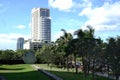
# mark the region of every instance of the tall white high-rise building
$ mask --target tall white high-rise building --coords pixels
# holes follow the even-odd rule
[[[50,14],[50,10],[46,8],[33,8],[31,14],[32,12],[31,26],[32,30],[31,34],[32,32],[31,38],[32,36],[32,41],[40,41],[40,42],[44,41],[49,43],[50,41],[51,43],[51,23]]]
[[[17,50],[19,50],[23,49],[24,42],[24,38],[21,37],[17,39]]]

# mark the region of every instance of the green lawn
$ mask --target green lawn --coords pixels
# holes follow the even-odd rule
[[[62,78],[64,79],[62,80],[92,80],[92,76],[90,75],[86,78],[85,79],[83,73],[75,74],[75,70],[73,69],[69,71],[71,72],[67,72],[67,70],[66,69],[62,69],[54,67],[51,69],[51,68],[46,65],[48,64],[36,64],[41,68],[47,70],[52,73]],[[109,80],[107,78],[96,76],[98,79],[99,80]]]
[[[4,76],[7,80],[50,80],[49,77],[48,77],[42,73],[39,72],[35,70],[30,66],[32,65],[26,64],[19,64],[15,65],[0,65],[0,75]]]

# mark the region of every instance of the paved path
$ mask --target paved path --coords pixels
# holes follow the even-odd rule
[[[34,69],[39,71],[45,74],[55,80],[63,80],[63,79],[55,75],[50,73],[50,72],[44,70],[37,66],[33,64],[34,65],[31,65]]]
[[[108,74],[104,73],[105,74],[98,72],[96,73],[95,74],[99,76],[108,77]],[[115,76],[110,75],[109,78],[114,79],[116,79]],[[120,80],[120,76],[119,79]]]
[[[57,76],[52,74],[49,72],[42,69],[39,69],[41,68],[35,65],[32,65],[33,68],[41,72],[42,72],[48,76],[54,79],[55,80],[63,80],[63,79]],[[96,73],[95,74],[99,76],[108,77],[108,74],[104,73],[105,74],[98,72]],[[109,78],[113,79],[117,79],[115,77],[110,75]],[[120,80],[120,76],[119,79]]]

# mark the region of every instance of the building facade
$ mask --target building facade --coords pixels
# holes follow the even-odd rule
[[[17,39],[17,50],[19,50],[23,49],[24,43],[24,38],[21,37]]]
[[[44,43],[35,41],[36,42],[34,42],[30,40],[26,41],[25,41],[24,45],[24,49],[27,49],[30,50],[28,49],[35,50],[35,51],[41,48]]]
[[[50,43],[51,41],[51,24],[50,13],[49,9],[45,8],[33,8],[31,14],[32,14],[31,23],[31,29],[32,27],[31,35],[33,43],[35,41],[43,42],[42,41]]]

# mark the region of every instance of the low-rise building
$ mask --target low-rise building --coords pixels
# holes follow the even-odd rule
[[[24,49],[26,49],[37,50],[41,48],[44,43],[42,42],[41,42],[37,41],[39,42],[35,41],[34,42],[29,40],[27,41],[25,41],[24,44]]]

